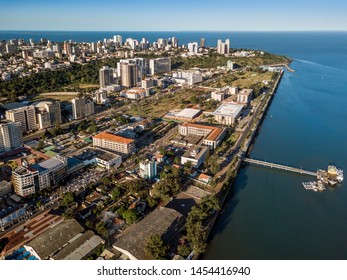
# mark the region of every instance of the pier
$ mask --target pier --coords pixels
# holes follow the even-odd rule
[[[315,172],[293,167],[279,164],[269,162],[258,160],[248,158],[244,158],[244,162],[245,162],[261,166],[273,168],[287,171],[305,175],[309,175],[312,176],[317,177],[317,172]]]

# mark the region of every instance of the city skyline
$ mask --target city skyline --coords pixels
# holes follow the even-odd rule
[[[88,0],[83,2],[79,0],[72,3],[65,0],[55,3],[51,3],[40,0],[31,3],[21,0],[2,3],[2,7],[5,12],[0,19],[0,30],[36,30],[65,31],[162,31],[166,30],[175,31],[256,31],[343,31],[347,30],[347,24],[345,20],[346,2],[337,0],[330,2],[309,0],[304,2],[296,0],[278,5],[278,1],[268,0],[259,3],[254,0],[243,3],[234,3],[222,0],[218,4],[207,1],[195,1],[185,2],[179,0],[173,5],[156,0],[143,2],[137,0],[130,3],[118,2],[107,0],[101,6],[95,6],[94,2]]]

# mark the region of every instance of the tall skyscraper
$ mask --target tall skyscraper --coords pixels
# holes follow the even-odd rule
[[[133,63],[120,63],[120,67],[121,83],[122,86],[129,87],[136,86],[138,82],[139,78],[139,72],[138,65]]]
[[[200,47],[204,48],[205,46],[205,38],[201,38],[200,41]]]
[[[21,147],[23,143],[22,140],[22,135],[21,124],[18,122],[12,122],[4,120],[0,121],[0,154],[6,152],[10,151],[17,148]]]
[[[74,119],[78,119],[94,114],[94,102],[91,100],[87,100],[83,97],[79,98],[76,98],[72,100],[72,109],[73,117]]]
[[[178,47],[178,39],[176,37],[172,37],[171,40],[171,46],[175,48]]]
[[[114,82],[113,75],[114,69],[107,66],[105,66],[99,70],[99,76],[100,88],[104,88],[105,87],[113,84]]]
[[[115,35],[114,38],[114,43],[118,46],[122,46],[123,45],[122,36],[120,35]]]
[[[192,42],[194,43],[188,43],[188,49],[190,54],[193,55],[198,53],[198,43],[196,42]]]
[[[10,120],[14,122],[19,122],[21,123],[22,131],[26,132],[38,129],[37,128],[36,116],[35,107],[32,105],[28,106],[26,106],[6,111],[6,119]]]
[[[70,43],[65,41],[63,47],[64,53],[67,55],[71,55],[72,51],[71,45]]]
[[[168,57],[163,57],[161,58],[151,59],[149,64],[150,74],[153,75],[160,73],[170,72],[171,70],[171,59]]]
[[[230,50],[230,40],[228,39],[225,40],[225,43],[221,42],[223,41],[219,39],[217,42],[217,52],[220,54],[229,54]]]

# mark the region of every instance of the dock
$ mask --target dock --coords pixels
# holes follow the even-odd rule
[[[305,170],[301,168],[297,168],[289,166],[283,165],[265,161],[248,158],[244,158],[244,162],[261,166],[266,167],[274,168],[276,169],[283,170],[299,174],[307,175],[317,177],[317,172],[316,172]]]

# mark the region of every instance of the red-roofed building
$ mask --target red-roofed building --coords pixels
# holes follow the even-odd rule
[[[179,125],[178,129],[180,134],[183,135],[193,135],[202,136],[204,137],[203,141],[203,145],[210,147],[211,149],[215,149],[223,139],[225,130],[219,127],[198,124],[196,123],[184,123],[180,125]]]
[[[135,148],[135,144],[133,139],[126,138],[121,136],[115,135],[108,132],[103,132],[94,136],[93,137],[93,146],[103,148],[107,150],[114,151],[120,153],[124,155],[128,155],[134,152]]]
[[[197,178],[197,180],[208,184],[211,180],[211,176],[207,175],[203,173],[201,173]]]

